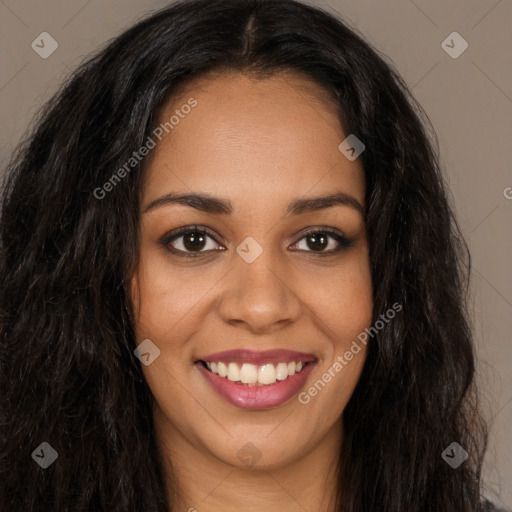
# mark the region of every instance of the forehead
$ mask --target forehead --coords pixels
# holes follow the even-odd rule
[[[174,116],[173,128],[165,133],[148,159],[143,192],[145,202],[167,192],[200,192],[231,198],[233,202],[264,199],[266,203],[285,200],[314,193],[340,191],[351,194],[362,203],[364,202],[364,175],[360,160],[350,161],[341,154],[337,146],[349,135],[344,133],[336,107],[328,94],[322,87],[298,75],[282,73],[263,79],[237,74],[208,75],[186,85],[160,109],[158,123],[164,123]],[[192,109],[181,109],[192,100],[196,102]]]

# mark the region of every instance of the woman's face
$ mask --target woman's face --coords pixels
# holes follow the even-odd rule
[[[142,192],[140,261],[131,281],[138,344],[145,340],[143,371],[155,400],[155,426],[162,440],[173,450],[212,456],[234,466],[244,466],[251,455],[260,467],[275,467],[296,461],[326,440],[341,437],[341,415],[357,383],[366,355],[366,348],[356,337],[370,325],[373,305],[367,242],[363,214],[365,183],[360,158],[350,162],[337,148],[349,134],[343,132],[334,108],[320,87],[295,75],[283,74],[262,80],[226,73],[191,83],[161,111],[162,123],[174,117],[151,152]],[[335,201],[309,201],[337,194]],[[181,227],[189,227],[189,233],[171,233]],[[197,196],[174,202],[177,196]]]

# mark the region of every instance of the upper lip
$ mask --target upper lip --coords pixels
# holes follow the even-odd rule
[[[313,354],[287,350],[285,349],[279,349],[264,351],[255,351],[247,349],[241,349],[239,350],[231,350],[218,352],[203,356],[198,359],[199,361],[212,362],[233,362],[242,364],[247,363],[253,364],[259,366],[270,363],[289,362],[301,362],[305,363],[317,360]]]

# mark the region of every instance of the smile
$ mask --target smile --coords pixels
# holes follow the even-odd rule
[[[304,386],[308,376],[318,362],[314,355],[285,350],[275,350],[263,352],[246,350],[232,350],[209,355],[195,361],[195,365],[213,390],[220,396],[236,407],[248,409],[265,409],[279,406],[290,400]]]

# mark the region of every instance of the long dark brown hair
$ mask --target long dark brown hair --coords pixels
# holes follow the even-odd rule
[[[397,301],[404,309],[375,336],[356,389],[343,414],[344,436],[339,462],[339,494],[336,509],[348,512],[472,512],[479,510],[481,465],[486,443],[486,430],[478,411],[474,382],[475,360],[466,302],[469,267],[467,250],[456,223],[441,174],[436,137],[427,117],[391,64],[346,23],[318,8],[292,0],[195,0],[178,2],[130,28],[79,67],[55,97],[44,108],[7,170],[1,205],[0,320],[0,505],[8,512],[71,511],[168,512],[162,467],[153,432],[152,397],[133,352],[136,342],[127,284],[138,255],[139,217],[138,195],[144,167],[139,163],[100,200],[94,193],[143,145],[155,125],[158,110],[178,86],[213,69],[243,72],[259,78],[283,71],[298,72],[327,90],[337,102],[344,133],[356,135],[367,147],[361,156],[366,180],[366,223],[369,238],[375,321]],[[44,470],[32,458],[32,451],[46,441],[58,452],[58,460]],[[454,441],[467,451],[470,458],[454,470],[440,455]]]

